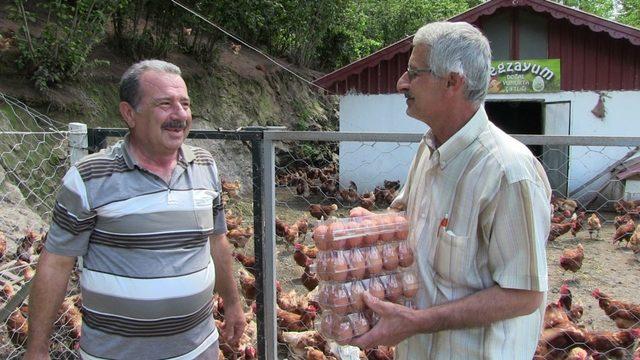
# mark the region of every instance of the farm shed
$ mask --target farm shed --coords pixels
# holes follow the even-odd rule
[[[486,107],[491,120],[510,134],[521,134],[607,136],[640,136],[640,127],[631,125],[640,111],[640,30],[614,22],[546,0],[491,0],[448,20],[469,22],[481,29],[491,42],[494,70]],[[317,79],[315,83],[340,96],[340,132],[396,132],[425,133],[427,126],[405,115],[404,97],[397,93],[395,84],[405,70],[411,50],[412,35],[355,62]],[[550,180],[555,191],[564,194],[571,193],[626,154],[629,147],[610,147],[594,150],[585,146],[555,147],[531,146],[532,151],[541,158],[547,169],[553,169]],[[366,152],[357,150],[358,144],[344,142],[341,146],[340,176],[343,181],[353,180],[365,190],[381,182],[380,176],[404,180],[406,168],[416,150],[410,146],[403,146],[387,159],[392,144],[375,144]],[[372,158],[380,159],[378,166],[363,169],[361,164]]]

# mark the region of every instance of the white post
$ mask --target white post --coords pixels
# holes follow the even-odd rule
[[[72,165],[79,161],[84,156],[88,155],[88,144],[87,129],[87,125],[82,123],[77,123],[69,123],[69,141],[70,161]]]

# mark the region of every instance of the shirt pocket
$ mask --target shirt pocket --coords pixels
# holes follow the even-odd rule
[[[193,197],[193,204],[196,210],[200,210],[208,208],[212,208],[214,204],[214,200],[219,196],[219,193],[213,190],[199,190],[194,192]]]
[[[466,278],[470,271],[472,250],[468,247],[472,245],[468,236],[460,236],[449,230],[442,232],[439,237],[434,260],[434,269],[439,279],[448,285],[463,285],[467,283]]]

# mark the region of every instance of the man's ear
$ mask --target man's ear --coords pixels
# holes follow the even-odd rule
[[[119,104],[119,110],[121,114],[122,117],[126,123],[129,129],[130,128],[131,129],[135,127],[135,120],[134,115],[136,111],[135,110],[129,103],[125,101],[121,101]]]
[[[447,88],[452,91],[457,92],[463,89],[465,81],[465,78],[459,74],[454,72],[451,72],[446,79],[447,83],[446,84]]]

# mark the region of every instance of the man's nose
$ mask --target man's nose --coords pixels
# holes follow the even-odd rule
[[[408,73],[405,71],[402,76],[398,79],[397,84],[397,91],[400,93],[409,92],[410,82],[408,78]]]

